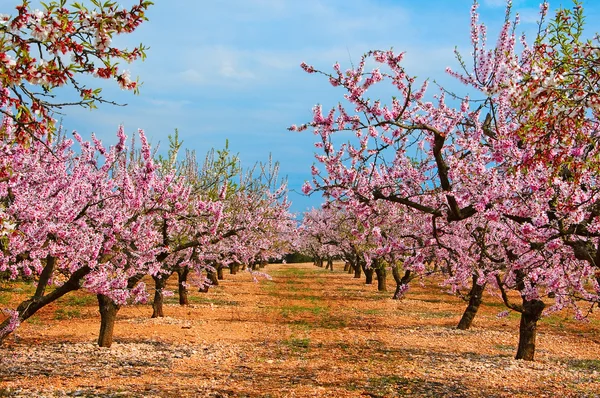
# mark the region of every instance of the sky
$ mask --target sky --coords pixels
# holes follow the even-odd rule
[[[304,181],[310,179],[310,167],[313,163],[315,138],[310,131],[300,133],[287,131],[288,126],[311,121],[313,105],[319,103],[330,109],[342,98],[343,92],[330,86],[324,77],[305,73],[299,66],[303,61],[327,72],[336,61],[345,69],[371,49],[406,51],[405,66],[408,73],[422,79],[429,78],[459,92],[464,89],[443,72],[447,66],[458,68],[453,51],[456,46],[465,56],[469,54],[471,0],[171,0],[156,0],[146,15],[150,19],[130,35],[114,38],[117,46],[134,46],[141,42],[149,48],[146,61],[121,66],[143,82],[138,96],[120,90],[116,84],[102,85],[104,98],[128,105],[124,107],[102,105],[93,111],[77,108],[66,109],[61,119],[67,131],[76,130],[86,138],[93,132],[107,144],[114,143],[118,126],[122,123],[130,136],[141,127],[163,154],[168,147],[167,136],[177,130],[185,148],[196,151],[200,160],[211,148],[222,149],[227,138],[231,150],[239,155],[245,168],[259,161],[266,161],[270,153],[280,164],[280,176],[287,176],[293,212],[300,213],[321,203],[320,196],[304,197],[300,190]],[[495,35],[504,18],[506,0],[480,0],[480,20],[490,26],[489,41],[494,42]],[[520,31],[532,35],[536,27],[540,0],[513,0],[513,9],[521,15]],[[582,3],[586,11],[588,37],[600,28],[600,1],[587,0]],[[0,13],[12,14],[19,0],[0,0]],[[559,1],[550,1],[551,11],[562,5]],[[133,4],[134,0],[118,2],[125,7]],[[565,6],[573,6],[569,0],[561,0]]]

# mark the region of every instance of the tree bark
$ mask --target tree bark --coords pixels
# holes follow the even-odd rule
[[[411,272],[410,270],[406,270],[404,276],[400,277],[400,272],[398,267],[394,266],[392,269],[392,274],[394,279],[396,283],[396,287],[393,299],[397,299],[397,300],[401,298],[410,280]]]
[[[207,273],[207,277],[210,281],[212,286],[218,286],[219,284],[217,276],[217,273],[212,271],[208,271]]]
[[[236,275],[240,268],[240,264],[238,263],[233,263],[229,265],[230,270],[230,274],[235,275]]]
[[[363,271],[365,275],[367,285],[371,285],[373,282],[373,277],[374,269],[370,267],[369,268],[363,267]]]
[[[328,257],[327,260],[326,269],[328,269],[332,271],[333,271],[333,261],[331,257]]]
[[[223,269],[223,265],[221,264],[215,266],[217,274],[217,279],[219,280],[223,280],[224,278]]]
[[[359,261],[354,261],[352,264],[352,266],[354,270],[354,278],[357,279],[361,278],[361,272],[362,268],[358,262]]]
[[[377,276],[377,279],[378,291],[382,292],[386,292],[387,291],[386,280],[387,274],[386,269],[380,266],[374,269]]]
[[[168,277],[167,275],[157,275],[152,277],[155,283],[155,291],[153,303],[152,305],[153,311],[151,318],[164,317],[163,306],[164,299],[163,290],[165,288]]]
[[[519,342],[516,357],[514,358],[530,361],[534,360],[537,325],[538,320],[540,319],[545,306],[544,302],[536,299],[532,300],[526,300],[524,297],[523,300],[520,324],[519,329]]]
[[[188,305],[189,303],[188,294],[188,290],[186,285],[189,272],[189,268],[187,266],[182,268],[177,268],[178,279],[178,283],[179,305]]]
[[[472,281],[472,287],[468,295],[469,301],[468,305],[463,314],[457,326],[457,329],[462,330],[466,330],[470,328],[475,317],[482,302],[482,296],[485,288],[485,284],[481,285],[477,283],[478,278],[478,274],[473,274]]]
[[[34,315],[38,310],[60,298],[69,292],[79,289],[82,280],[91,270],[87,267],[82,267],[74,272],[68,280],[62,285],[46,295],[40,296],[35,295],[31,298],[20,303],[16,310],[19,322],[22,322]],[[0,324],[0,345],[13,331],[9,326],[11,322],[11,318],[10,317]],[[38,286],[36,293],[43,294],[46,288],[42,289]]]
[[[101,318],[101,325],[98,340],[98,345],[101,347],[110,347],[113,341],[114,325],[116,320],[116,316],[120,308],[112,299],[107,296],[99,294],[97,297],[99,306],[99,310]],[[146,275],[143,274],[138,274],[129,278],[127,282],[127,289],[133,289],[138,282]]]
[[[43,296],[54,271],[56,263],[56,258],[52,256],[48,255],[46,258],[46,264],[40,276],[34,297],[39,298]]]
[[[348,272],[350,268],[350,265],[348,261],[345,261],[344,266],[344,272]]]
[[[98,341],[98,345],[101,347],[110,347],[113,342],[114,327],[117,313],[120,307],[109,297],[98,293],[97,297],[99,306],[99,310],[101,318],[101,323]]]

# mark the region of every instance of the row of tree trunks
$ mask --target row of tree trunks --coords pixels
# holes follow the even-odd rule
[[[537,329],[537,324],[543,313],[546,304],[540,299],[528,299],[522,295],[522,304],[518,306],[506,305],[521,313],[519,329],[519,342],[515,358],[530,361],[534,360]],[[348,255],[344,267],[344,271],[350,273],[354,272],[354,278],[361,278],[361,270],[365,275],[365,281],[367,285],[373,284],[373,273],[377,276],[378,291],[386,291],[386,280],[387,272],[380,259],[374,259],[371,267],[366,267],[366,263],[360,260],[358,256],[350,259]],[[466,298],[468,302],[456,329],[465,330],[470,328],[482,303],[486,283],[479,283],[477,274],[473,274],[471,288]],[[396,283],[396,287],[393,298],[397,299],[401,298],[402,294],[406,289],[412,277],[410,270],[406,270],[402,277],[398,266],[394,266],[391,271]],[[523,275],[517,274],[517,291],[524,291]],[[323,259],[317,259],[316,264],[323,267]]]
[[[331,257],[327,257],[326,268],[327,269],[333,271],[333,259]]]

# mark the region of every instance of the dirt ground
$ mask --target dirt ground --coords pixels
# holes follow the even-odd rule
[[[574,321],[569,313],[553,314],[540,322],[535,363],[514,360],[518,335],[518,313],[500,319],[496,315],[505,309],[496,297],[487,296],[471,330],[461,331],[454,329],[466,304],[448,295],[434,282],[414,283],[403,301],[391,300],[391,292],[378,293],[376,287],[342,272],[340,263],[334,273],[308,264],[268,265],[266,270],[274,279],[255,282],[247,271],[228,276],[207,293],[192,292],[189,306],[179,307],[176,296],[168,299],[164,318],[150,320],[151,306],[129,306],[120,310],[115,330],[115,342],[110,349],[95,346],[100,321],[94,296],[77,292],[46,308],[21,326],[17,334],[0,348],[0,396],[29,397],[79,396],[86,397],[442,397],[600,397],[600,314],[594,313],[587,324]],[[15,296],[27,294],[26,288],[4,284],[0,293],[0,306],[14,305]],[[177,279],[173,277],[169,285],[175,289]]]

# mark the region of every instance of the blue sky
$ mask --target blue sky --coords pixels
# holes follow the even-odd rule
[[[302,183],[310,177],[310,166],[313,162],[313,136],[311,132],[293,133],[286,130],[288,126],[309,121],[312,107],[318,102],[331,107],[341,98],[342,92],[333,88],[321,77],[304,73],[299,66],[302,61],[328,71],[336,61],[347,67],[369,49],[393,49],[407,52],[406,65],[408,72],[421,78],[430,78],[460,89],[444,72],[446,66],[456,66],[453,50],[456,45],[468,55],[469,41],[470,0],[182,0],[154,0],[156,4],[148,12],[148,20],[132,35],[114,40],[120,45],[134,45],[142,42],[149,47],[147,61],[123,66],[143,82],[139,96],[120,91],[116,85],[105,85],[104,97],[129,105],[125,107],[104,106],[92,111],[74,108],[65,110],[63,124],[69,130],[77,129],[85,138],[93,131],[107,143],[113,143],[118,124],[124,124],[129,135],[142,127],[155,144],[161,142],[163,149],[167,146],[167,136],[177,128],[186,148],[196,150],[200,159],[211,147],[222,148],[227,138],[232,150],[239,153],[245,167],[267,159],[270,152],[281,165],[281,175],[288,175],[293,211],[300,212],[320,203],[319,197],[306,198],[299,193]],[[503,22],[505,0],[480,0],[481,20],[492,26],[489,38],[493,42],[495,29]],[[514,9],[522,15],[521,31],[534,30],[540,1],[514,0]],[[600,6],[596,0],[586,0],[584,4],[588,21],[588,33],[600,30]],[[0,13],[12,14],[17,0],[0,0]],[[556,9],[561,2],[551,0],[550,9]],[[122,6],[132,5],[132,1],[119,1]],[[571,1],[563,0],[564,5],[571,6]]]

